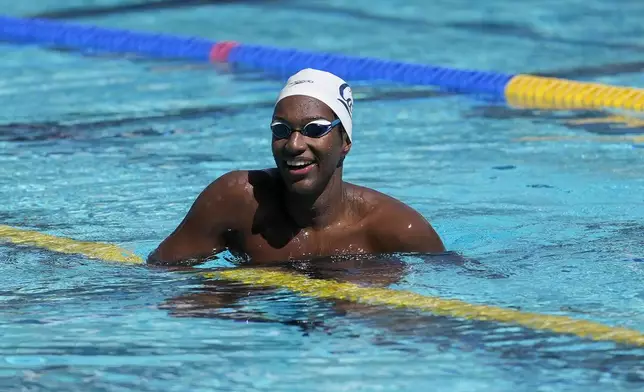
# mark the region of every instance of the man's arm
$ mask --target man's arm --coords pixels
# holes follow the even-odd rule
[[[370,229],[372,241],[375,247],[382,253],[408,252],[431,253],[441,253],[446,250],[441,239],[429,222],[419,213],[410,207],[395,199],[387,199],[375,212]]]
[[[220,177],[203,190],[194,202],[186,216],[176,229],[148,256],[147,263],[159,265],[194,265],[223,250],[226,245],[223,236],[226,231],[235,220],[232,214],[239,208],[232,204],[242,203],[243,198],[238,197],[239,190],[246,182],[247,176],[246,172],[230,172]]]

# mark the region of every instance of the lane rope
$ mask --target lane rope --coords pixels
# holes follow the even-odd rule
[[[45,47],[63,48],[80,52],[132,55],[163,59],[179,59],[197,62],[227,63],[234,67],[249,68],[259,70],[285,78],[303,68],[312,67],[332,72],[350,82],[356,81],[387,82],[408,85],[433,86],[447,91],[473,94],[484,98],[505,102],[514,107],[554,110],[570,110],[617,109],[635,112],[644,112],[644,89],[583,82],[547,77],[486,71],[457,69],[446,67],[338,54],[306,51],[297,49],[248,44],[231,41],[216,41],[193,37],[182,37],[165,34],[154,34],[42,19],[35,19],[0,16],[0,40],[17,44],[39,45]]]
[[[131,252],[112,244],[86,241],[79,241],[67,238],[55,236],[34,231],[20,229],[4,225],[0,225],[0,239],[14,244],[41,248],[56,252],[68,254],[77,254],[85,256],[92,259],[107,261],[125,263],[142,264],[145,262],[140,257]]]
[[[597,341],[606,341],[635,346],[644,346],[644,334],[636,330],[611,326],[565,316],[533,313],[487,305],[468,303],[464,301],[423,295],[408,291],[383,288],[363,287],[354,284],[318,279],[312,279],[302,275],[263,268],[231,268],[218,271],[198,273],[205,278],[236,281],[244,284],[280,288],[302,295],[321,299],[336,300],[345,300],[368,305],[412,309],[429,312],[437,315],[462,319],[510,324],[541,331],[572,335],[585,339]],[[73,240],[33,231],[0,225],[0,239],[14,244],[41,248],[56,252],[83,255],[89,258],[103,261],[134,264],[145,264],[144,260],[133,253],[112,244]]]

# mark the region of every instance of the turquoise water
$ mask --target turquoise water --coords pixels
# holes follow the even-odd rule
[[[237,285],[217,287],[196,277],[156,268],[130,267],[0,244],[0,386],[1,390],[138,391],[303,390],[596,391],[641,389],[644,376],[641,350],[487,323],[468,322],[409,312],[355,309],[345,314],[334,304],[281,291],[257,291]],[[403,280],[390,287],[472,302],[568,316],[644,330],[643,159],[642,145],[613,137],[618,133],[643,134],[642,128],[572,125],[566,121],[609,115],[605,113],[545,113],[511,110],[462,96],[437,96],[429,91],[393,86],[356,86],[354,144],[345,169],[345,179],[394,195],[422,212],[441,234],[447,247],[474,261],[461,265],[435,257],[424,260],[407,257]],[[272,162],[267,124],[281,82],[258,73],[237,74],[206,66],[93,57],[3,44],[0,83],[0,223],[78,239],[115,243],[144,256],[177,225],[198,193],[216,177],[232,169],[268,167]],[[508,72],[565,74],[580,79],[644,87],[637,64],[644,61],[641,19],[644,13],[638,2],[572,1],[487,2],[483,6],[464,1],[416,1],[398,7],[385,2],[258,1],[103,14],[69,19],[98,25],[347,53],[457,67]],[[118,6],[122,1],[17,2],[4,8],[7,14],[17,16],[44,14],[75,7]],[[236,305],[219,311],[207,306],[174,307],[177,298],[195,294],[215,298],[234,291],[251,292]]]

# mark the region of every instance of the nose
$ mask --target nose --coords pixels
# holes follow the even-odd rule
[[[300,132],[296,131],[291,133],[284,147],[285,151],[290,155],[295,156],[302,154],[306,149],[307,146],[305,138]]]

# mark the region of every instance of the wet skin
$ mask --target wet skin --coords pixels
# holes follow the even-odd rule
[[[312,259],[319,257],[352,254],[373,254],[403,252],[439,253],[445,250],[441,240],[435,231],[422,215],[400,201],[374,190],[342,181],[343,162],[351,147],[340,125],[321,138],[306,137],[297,131],[312,120],[318,119],[335,120],[334,114],[328,106],[313,98],[302,96],[292,96],[281,100],[274,110],[274,119],[282,120],[296,130],[286,139],[272,138],[272,152],[277,166],[272,169],[230,172],[215,180],[199,195],[185,218],[175,230],[148,258],[148,263],[160,265],[195,265],[224,250],[228,250],[255,265],[290,260]],[[287,163],[312,163],[303,169]]]
[[[429,223],[418,213],[400,201],[371,189],[342,181],[342,164],[351,147],[338,127],[320,139],[308,138],[295,131],[288,139],[272,139],[272,151],[277,167],[264,170],[230,172],[217,179],[201,193],[180,225],[148,258],[148,263],[180,269],[199,263],[226,249],[246,259],[248,268],[269,266],[292,272],[304,273],[313,278],[352,282],[360,285],[387,286],[398,281],[405,271],[405,266],[395,253],[439,254],[445,251],[441,240]],[[480,335],[479,342],[486,342],[488,330],[494,339],[506,339],[504,335],[494,334],[498,326],[493,323],[477,323],[471,328],[464,329],[461,321],[414,313],[408,315],[394,310],[341,301],[331,301],[334,315],[367,316],[389,332],[443,338],[471,344],[474,332]],[[262,322],[278,322],[299,325],[306,329],[318,327],[317,320],[277,320],[260,313],[218,312],[222,308],[232,307],[241,298],[271,292],[271,288],[251,288],[232,282],[207,280],[198,293],[190,293],[170,299],[161,306],[177,317],[220,317]],[[298,130],[313,119],[322,118],[332,121],[334,113],[324,104],[311,98],[295,96],[282,100],[276,107],[274,115]],[[540,342],[526,351],[521,345],[500,349],[493,346],[490,350],[501,351],[512,358],[522,358],[533,354],[550,361],[554,355],[577,366],[605,369],[606,364],[583,354],[569,360],[570,353],[538,352],[544,344]],[[449,254],[427,261],[433,264],[440,263],[462,267],[466,260],[458,255]],[[528,341],[543,337],[544,333],[522,330],[508,337]],[[305,171],[291,170],[286,162],[291,160],[311,161],[315,163]],[[504,275],[484,273],[483,278],[504,279]],[[641,363],[641,358],[633,356],[633,364]],[[632,368],[631,357],[623,361]]]
[[[416,211],[396,199],[371,189],[342,181],[343,162],[352,147],[340,125],[323,137],[313,138],[302,135],[299,130],[310,121],[318,119],[334,120],[335,116],[330,108],[316,99],[300,96],[284,98],[276,107],[272,119],[283,121],[296,130],[286,139],[272,138],[271,145],[276,167],[271,169],[229,172],[214,181],[199,195],[185,218],[172,234],[149,256],[147,263],[182,268],[200,263],[222,251],[227,250],[245,260],[248,267],[268,266],[302,273],[300,261],[308,260],[306,272],[318,278],[341,280],[370,285],[386,286],[396,281],[403,275],[404,267],[400,260],[389,255],[400,252],[441,253],[445,250],[441,240],[430,224]],[[171,299],[164,304],[175,315],[196,316],[215,313],[218,308],[231,306],[240,298],[266,289],[250,289],[225,282],[207,281],[202,293],[193,293]],[[363,307],[343,302],[335,302],[333,307],[342,312]],[[288,165],[299,162],[312,163],[304,168]],[[257,319],[256,315],[237,315],[247,320]]]

